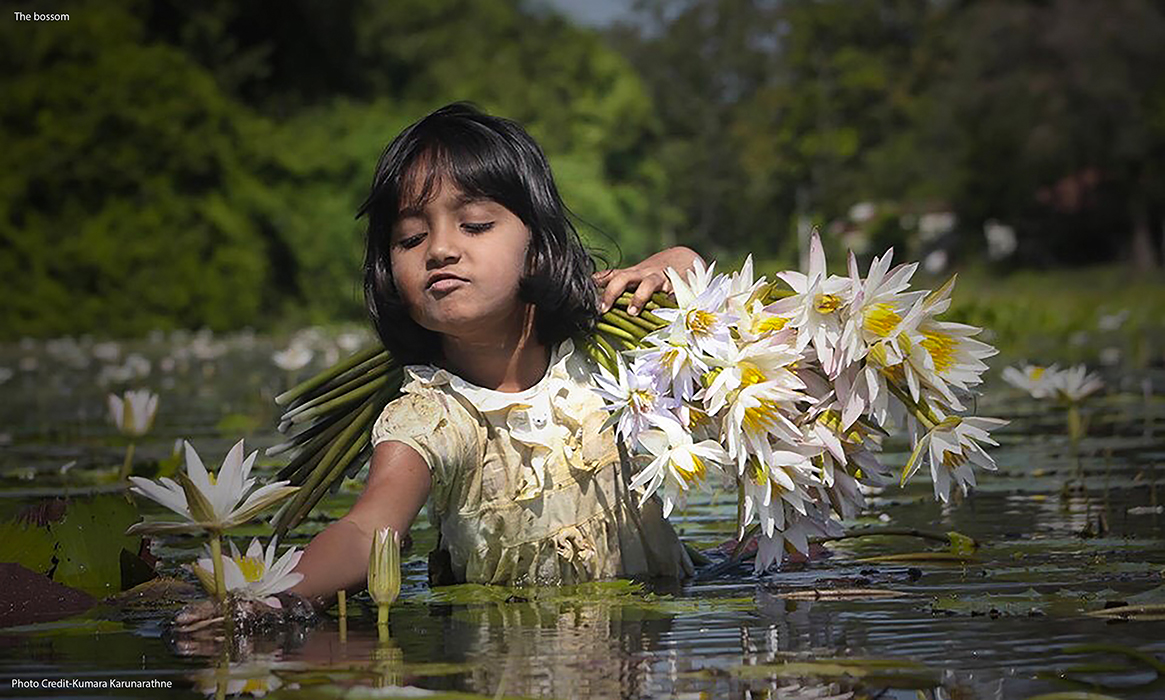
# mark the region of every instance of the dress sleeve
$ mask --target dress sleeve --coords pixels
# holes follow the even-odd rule
[[[405,393],[387,404],[373,426],[371,437],[373,446],[389,441],[398,441],[411,447],[419,453],[429,467],[434,482],[431,495],[438,510],[444,512],[448,504],[450,488],[460,473],[479,453],[477,431],[465,409],[453,398],[438,390],[425,389],[415,393]]]

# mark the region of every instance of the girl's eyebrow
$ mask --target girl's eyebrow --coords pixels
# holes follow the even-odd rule
[[[453,206],[454,211],[476,203],[489,203],[494,201],[487,197],[479,195],[461,194],[454,199]],[[413,205],[401,209],[398,215],[397,219],[418,218],[424,216],[423,207]]]

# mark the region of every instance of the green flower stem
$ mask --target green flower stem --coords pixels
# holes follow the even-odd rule
[[[613,311],[606,313],[598,323],[619,328],[629,334],[634,338],[636,343],[640,343],[649,331],[634,323],[629,320],[631,317],[625,314],[621,315]]]
[[[613,375],[617,372],[613,362],[609,357],[605,355],[601,348],[596,344],[588,340],[583,342],[583,349],[597,364]]]
[[[1071,402],[1068,407],[1068,423],[1069,435],[1074,447],[1075,447],[1083,436],[1083,427],[1078,402]]]
[[[341,395],[330,397],[326,395],[284,414],[283,421],[295,424],[325,414],[334,409],[360,400],[374,393],[388,382],[393,376],[397,376],[401,372],[393,372],[361,383],[351,390]]]
[[[931,430],[940,422],[924,404],[915,403],[909,394],[900,387],[894,381],[887,381],[887,386],[893,395],[900,400],[923,425],[927,431]]]
[[[656,330],[660,327],[642,318],[638,315],[631,315],[619,307],[614,307],[603,316],[604,320],[613,323],[617,320],[627,325],[634,327],[638,332],[644,334],[652,332]]]
[[[276,519],[276,532],[281,536],[291,527],[299,523],[324,494],[338,476],[337,470],[343,470],[349,463],[343,458],[356,456],[369,440],[366,429],[387,400],[383,395],[369,398],[343,430],[331,443],[324,455],[312,468],[303,486]],[[386,393],[392,397],[399,389],[399,383],[394,383]]]
[[[293,423],[299,423],[320,415],[326,414],[333,410],[361,400],[375,393],[389,382],[395,374],[399,377],[399,373],[393,373],[378,378],[345,395],[320,404],[315,405],[293,416],[285,416],[284,420]]]
[[[308,393],[356,366],[369,361],[383,355],[385,360],[389,359],[388,353],[381,347],[374,347],[356,353],[344,360],[328,368],[276,397],[275,400],[278,405],[287,405],[298,397]]]
[[[221,533],[213,530],[210,534],[210,542],[215,583],[215,599],[220,603],[225,599],[226,589],[224,575],[224,567],[222,558]]]
[[[596,324],[596,331],[621,339],[634,345],[638,345],[638,339],[629,332],[619,327],[601,321]]]
[[[601,334],[596,334],[592,337],[595,343],[610,359],[613,367],[615,364],[615,359],[619,354]]]
[[[315,396],[292,409],[285,414],[284,419],[294,421],[294,417],[305,411],[334,399],[344,396],[350,392],[368,385],[373,380],[383,375],[392,368],[389,364],[385,363],[361,375],[355,377],[318,396]]]
[[[119,471],[118,480],[121,481],[125,481],[128,477],[130,473],[135,449],[135,443],[131,441],[128,446],[126,452],[123,462]]]
[[[339,616],[341,620],[345,620],[347,616],[347,612],[346,589],[340,589],[337,593],[337,599]]]
[[[377,622],[378,626],[387,626],[390,604],[378,604],[377,617]]]

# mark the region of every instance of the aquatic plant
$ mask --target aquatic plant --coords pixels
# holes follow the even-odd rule
[[[777,283],[754,278],[751,260],[730,276],[699,265],[685,277],[667,270],[676,298],[674,308],[657,308],[645,319],[661,323],[653,330],[641,329],[619,316],[613,345],[601,338],[586,346],[602,369],[595,381],[620,435],[646,463],[630,482],[644,500],[659,492],[665,514],[684,502],[692,489],[734,479],[738,495],[737,524],[741,539],[750,530],[760,538],[755,568],[758,572],[782,559],[787,549],[807,553],[809,539],[840,533],[840,520],[856,515],[865,503],[859,485],[880,486],[890,475],[878,458],[882,440],[892,430],[906,431],[914,449],[899,478],[903,484],[923,465],[929,465],[936,499],[946,502],[956,487],[964,493],[976,483],[973,468],[996,468],[983,446],[997,444],[988,433],[1007,421],[965,415],[964,400],[980,382],[994,348],[974,338],[980,328],[939,319],[949,307],[954,278],[934,292],[909,289],[914,263],[891,268],[892,251],[874,260],[864,279],[851,253],[848,276],[828,275],[821,242],[812,237],[808,272],[779,272]]]
[[[131,438],[119,474],[119,480],[125,480],[131,468],[135,445],[132,439],[146,435],[152,427],[156,414],[159,396],[146,389],[125,391],[123,398],[111,393],[107,398],[109,412],[119,432]]]
[[[378,606],[378,625],[386,625],[389,608],[399,595],[401,586],[400,561],[400,536],[391,526],[376,530],[371,549],[368,571],[367,586],[369,593]]]
[[[227,530],[246,523],[271,506],[296,493],[299,489],[282,481],[266,484],[252,491],[257,481],[248,477],[257,454],[253,452],[244,459],[244,440],[239,440],[228,453],[216,475],[209,474],[195,449],[189,442],[185,442],[186,472],[177,474],[177,481],[163,476],[157,482],[139,477],[130,477],[132,492],[151,499],[179,515],[180,521],[144,521],[131,526],[127,534],[157,533],[206,532],[210,538],[209,544],[214,571],[216,597],[221,600],[226,594],[221,548],[221,536]]]
[[[232,556],[223,560],[223,578],[226,591],[242,598],[261,601],[273,608],[281,608],[281,602],[274,596],[291,588],[302,580],[304,574],[293,572],[303,553],[292,547],[276,560],[277,541],[272,538],[265,549],[258,539],[253,538],[245,554],[241,554],[233,541],[229,543]],[[215,595],[217,591],[214,574],[213,553],[208,544],[204,556],[191,565],[191,569],[209,594]]]

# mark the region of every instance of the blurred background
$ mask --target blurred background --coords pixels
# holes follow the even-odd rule
[[[464,99],[525,124],[549,154],[561,189],[585,237],[615,264],[630,264],[661,247],[681,242],[730,267],[752,252],[766,272],[796,266],[810,230],[819,228],[838,273],[850,248],[864,260],[894,245],[896,259],[921,261],[924,282],[962,272],[956,317],[987,326],[1019,355],[1095,359],[1110,346],[1080,336],[1125,331],[1112,362],[1160,362],[1161,351],[1136,339],[1165,323],[1160,271],[1165,240],[1165,8],[1156,0],[964,2],[953,0],[571,0],[211,1],[26,2],[24,11],[68,12],[68,22],[0,21],[0,299],[0,340],[87,334],[118,339],[177,329],[288,331],[308,324],[363,323],[359,280],[363,226],[353,219],[381,150],[403,127],[444,103]]]

